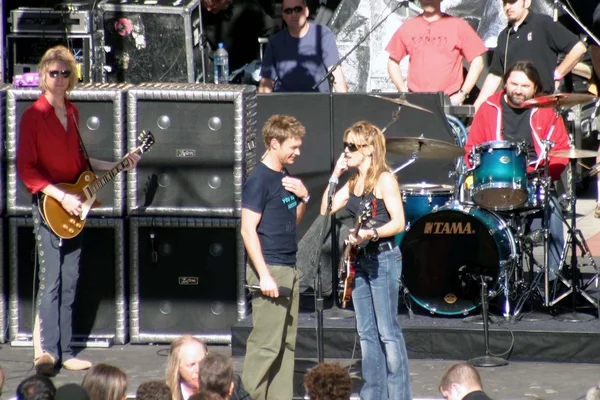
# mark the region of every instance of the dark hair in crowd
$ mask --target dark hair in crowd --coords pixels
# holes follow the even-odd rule
[[[82,382],[82,386],[88,393],[91,400],[121,400],[126,394],[128,382],[127,376],[123,371],[116,367],[111,365],[101,363],[95,365],[85,374]]]
[[[350,376],[346,369],[337,364],[327,363],[321,363],[304,375],[304,384],[310,399],[329,400],[343,400],[350,399],[352,388],[352,384]]]
[[[163,381],[149,381],[141,384],[138,388],[136,394],[136,400],[172,400],[172,395],[171,390],[167,384]]]
[[[233,379],[233,367],[231,358],[215,353],[210,353],[199,363],[199,368],[200,392],[211,392],[219,395],[223,398],[227,398],[230,392],[231,386]]]
[[[531,61],[518,61],[509,67],[502,78],[505,85],[509,77],[512,72],[523,72],[534,85],[535,87],[535,95],[541,94],[543,87],[542,80],[537,69],[536,69]]]
[[[18,386],[16,392],[17,400],[53,400],[56,392],[56,389],[52,381],[44,375],[37,374],[24,379]]]

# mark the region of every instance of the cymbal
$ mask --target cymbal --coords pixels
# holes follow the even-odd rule
[[[419,151],[419,158],[434,159],[453,158],[465,155],[464,154],[464,149],[449,143],[434,139],[431,139],[422,136],[418,137],[408,137],[386,138],[386,147],[389,152],[406,156],[412,156],[413,152]]]
[[[528,108],[532,108],[536,107],[541,108],[553,108],[558,105],[565,107],[571,107],[575,105],[591,102],[597,98],[593,94],[573,93],[557,93],[549,95],[536,97],[523,102],[520,107]]]
[[[428,109],[409,102],[409,101],[399,98],[391,98],[383,96],[377,95],[371,95],[369,96],[378,98],[397,104],[401,106],[405,106],[416,109],[426,112],[430,113],[434,112]]]
[[[600,153],[596,151],[585,150],[577,149],[570,149],[568,150],[558,150],[549,152],[550,156],[569,158],[571,159],[584,158],[596,157],[600,155]]]

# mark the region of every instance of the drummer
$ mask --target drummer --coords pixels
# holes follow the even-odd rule
[[[530,61],[519,61],[507,69],[503,77],[504,89],[500,92],[489,97],[481,106],[475,114],[465,147],[465,160],[471,168],[471,162],[469,155],[474,147],[486,142],[495,141],[525,142],[528,146],[531,164],[529,164],[528,172],[533,172],[534,165],[538,164],[539,168],[543,168],[544,160],[542,140],[547,140],[553,143],[552,151],[569,149],[569,141],[567,132],[562,118],[557,116],[552,108],[529,108],[521,107],[522,103],[542,94],[542,83],[539,73]],[[564,238],[560,213],[556,192],[551,195],[550,237],[549,266],[551,280],[555,279],[559,267]],[[548,170],[552,180],[558,180],[569,160],[566,158],[550,156]]]

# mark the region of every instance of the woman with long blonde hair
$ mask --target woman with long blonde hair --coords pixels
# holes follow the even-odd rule
[[[401,329],[397,319],[397,310],[401,269],[401,253],[394,239],[395,235],[403,231],[405,227],[404,211],[398,182],[386,163],[386,141],[381,129],[366,121],[359,121],[344,132],[344,154],[338,159],[329,184],[324,193],[321,205],[321,215],[327,212],[329,185],[336,184],[340,176],[351,167],[356,168],[356,174],[333,195],[331,214],[345,207],[350,214],[359,219],[369,204],[371,209],[370,216],[358,231],[351,230],[348,240],[356,250],[354,287],[352,294],[362,354],[362,377],[365,381],[359,397],[372,400],[385,400],[389,398],[404,400],[411,400],[411,392],[407,353]]]

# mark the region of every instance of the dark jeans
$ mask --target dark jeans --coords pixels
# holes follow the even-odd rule
[[[70,345],[72,334],[72,305],[74,301],[79,273],[79,266],[81,250],[81,234],[74,239],[64,240],[57,237],[44,222],[36,201],[32,207],[38,260],[38,275],[39,281],[36,302],[37,311],[36,315],[40,325],[39,338],[43,351],[48,353],[57,360],[65,361],[73,356]],[[34,331],[34,342],[38,333]]]

